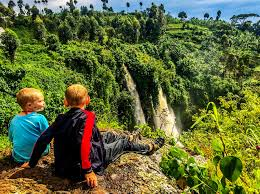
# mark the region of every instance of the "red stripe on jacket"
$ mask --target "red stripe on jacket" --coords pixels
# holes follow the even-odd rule
[[[91,112],[87,111],[84,110],[84,112],[87,116],[85,125],[82,139],[81,146],[81,155],[82,169],[87,169],[91,168],[90,156],[91,148],[91,143],[92,131],[94,124],[95,118],[95,114]]]

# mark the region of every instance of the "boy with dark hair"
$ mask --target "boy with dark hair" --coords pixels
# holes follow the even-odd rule
[[[37,89],[33,88],[22,88],[16,95],[17,103],[22,107],[22,111],[13,118],[10,123],[8,136],[13,145],[12,156],[13,160],[18,164],[22,164],[29,161],[33,147],[42,132],[48,128],[48,121],[43,115],[36,113],[43,110],[45,105],[44,97],[41,91]],[[49,145],[45,149],[43,154],[45,155],[48,154],[50,148]]]
[[[55,171],[58,176],[60,176],[76,180],[86,179],[88,185],[92,187],[97,186],[97,179],[96,174],[102,175],[107,165],[115,160],[125,152],[136,152],[142,154],[151,154],[158,149],[164,144],[164,139],[161,138],[150,144],[139,144],[129,140],[131,139],[126,136],[122,136],[111,132],[107,132],[101,135],[101,134],[96,126],[95,118],[95,114],[84,109],[86,105],[88,105],[90,101],[87,90],[83,85],[75,84],[67,88],[65,95],[64,105],[71,108],[67,113],[58,116],[55,121],[40,137],[35,145],[29,164],[30,168],[36,165],[48,143],[54,138]],[[21,167],[28,167],[27,163]]]

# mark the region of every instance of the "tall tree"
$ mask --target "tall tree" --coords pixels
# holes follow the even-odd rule
[[[10,29],[5,29],[5,32],[0,35],[0,39],[3,46],[3,49],[5,54],[10,60],[13,64],[15,58],[15,54],[16,50],[19,45],[19,41],[18,37],[15,32]]]
[[[218,10],[217,13],[216,20],[218,21],[220,19],[222,11],[221,13],[221,10]]]
[[[156,6],[157,5],[152,5],[150,9],[149,7],[147,14],[148,12],[148,18],[146,22],[146,35],[148,39],[153,40],[157,40],[160,34],[161,35],[163,33],[165,24],[166,24],[166,19],[164,13],[164,12],[161,8]],[[140,25],[142,25],[141,23]]]
[[[255,17],[260,17],[258,14],[252,13],[248,13],[250,14],[244,14],[234,15],[230,18],[233,23],[243,25],[243,24],[248,18]]]
[[[84,40],[85,40],[89,39],[89,32],[91,28],[90,21],[90,20],[88,16],[83,16],[85,17],[81,17],[79,23],[78,32],[77,32],[79,39]]]
[[[64,22],[62,22],[59,27],[58,30],[58,35],[61,42],[66,44],[68,41],[72,39],[73,35],[71,27],[68,25],[66,21]]]
[[[8,3],[8,8],[12,10],[13,10],[13,9],[16,5],[13,0],[10,0]]]
[[[93,4],[90,4],[90,8],[93,12],[94,8]]]
[[[23,0],[18,0],[17,3],[18,6],[20,10],[20,14],[23,15],[24,15],[24,12],[22,8],[23,8],[24,4],[23,5]]]
[[[34,4],[32,8],[31,7],[32,20],[35,20],[37,16],[38,14],[39,16],[39,10]]]
[[[180,20],[184,20],[188,17],[187,16],[186,12],[182,11],[180,13],[179,11],[178,17],[182,19]]]
[[[34,35],[37,40],[42,40],[44,39],[46,35],[46,31],[47,31],[45,27],[44,23],[40,17],[38,15],[34,21]]]
[[[165,13],[165,9],[163,4],[160,4],[159,9],[164,13]]]
[[[31,13],[31,10],[29,5],[28,2],[25,6],[25,8],[27,11],[26,15],[27,13],[28,17]]]
[[[87,15],[88,11],[88,10],[87,6],[81,6],[80,9],[80,14],[83,15]]]
[[[141,2],[139,2],[140,8],[141,11],[142,9],[143,3]]]
[[[128,1],[126,4],[127,8],[127,13],[130,6],[130,3]]]
[[[204,15],[204,19],[208,19],[209,17],[209,13],[205,13]]]
[[[89,31],[89,33],[90,31],[89,36],[90,34],[89,39],[91,41],[95,40],[96,37],[98,33],[99,25],[99,24],[95,18],[96,17],[91,16],[93,17],[90,17],[90,25],[91,27]]]
[[[75,8],[76,8],[75,5],[75,1],[71,0],[68,1],[70,2],[66,2],[66,4],[69,8],[70,12],[72,13]],[[77,1],[76,0],[76,2],[77,2]]]
[[[102,10],[108,10],[108,5],[107,7],[108,0],[101,0],[101,1],[103,4],[102,8],[104,9]]]

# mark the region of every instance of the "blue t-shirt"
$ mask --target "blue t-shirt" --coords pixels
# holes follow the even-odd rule
[[[35,112],[26,115],[20,116],[22,115],[17,115],[11,120],[9,128],[9,138],[13,145],[12,155],[15,161],[18,162],[26,162],[30,160],[30,157],[35,143],[42,133],[44,131],[48,128],[48,122],[46,118],[42,115]],[[43,154],[44,155],[48,154],[50,148],[49,144]]]

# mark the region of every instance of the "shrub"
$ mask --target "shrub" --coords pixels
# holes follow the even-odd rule
[[[4,51],[7,58],[9,58],[12,63],[13,63],[15,58],[15,54],[16,50],[19,45],[19,41],[18,37],[15,32],[10,29],[6,29],[5,32],[0,35],[1,42],[3,45],[2,47]]]

